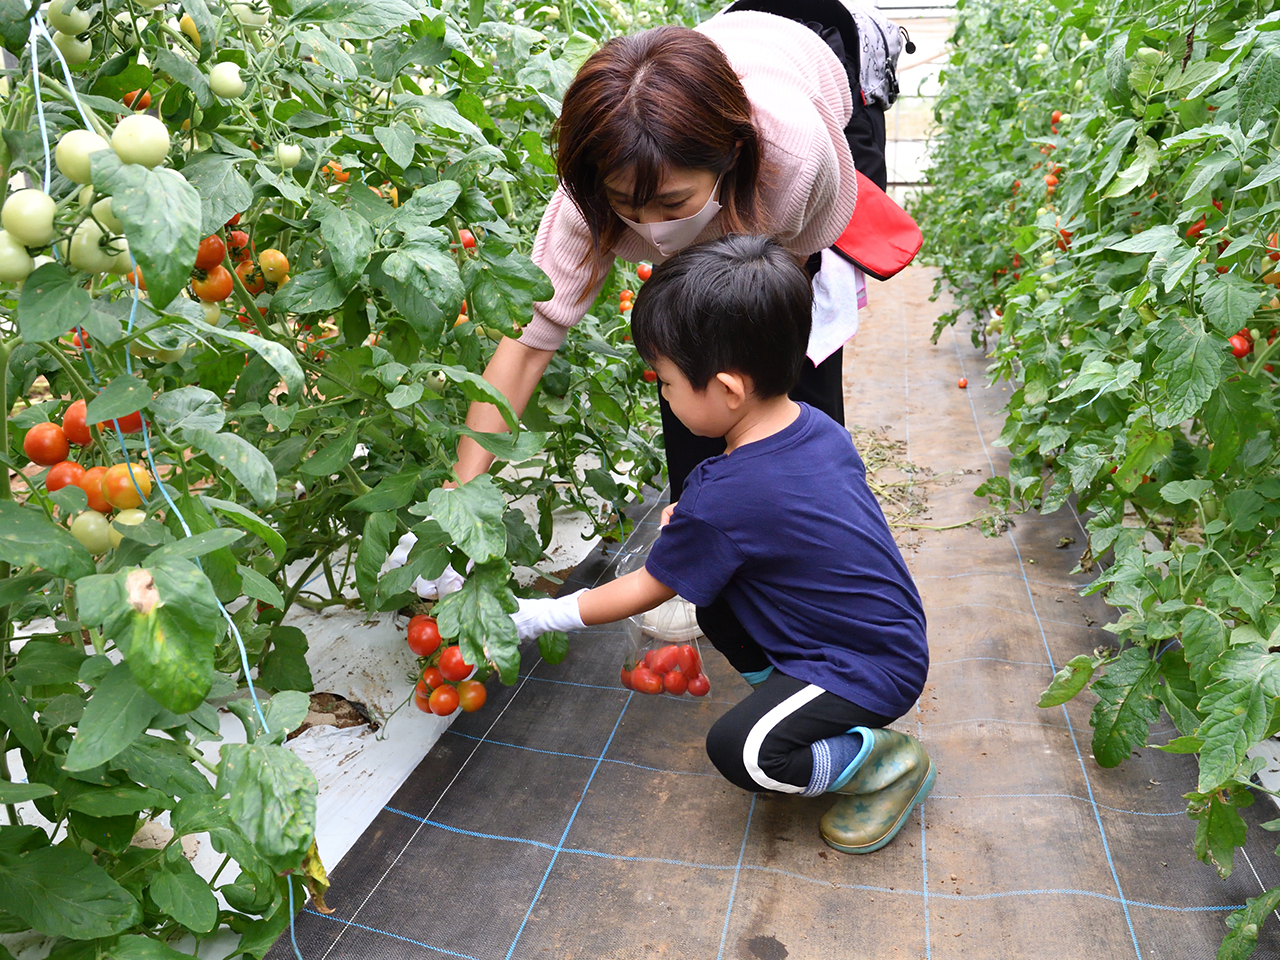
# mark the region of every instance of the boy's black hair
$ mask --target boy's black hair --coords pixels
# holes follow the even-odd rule
[[[703,389],[719,372],[736,372],[751,378],[756,395],[766,398],[787,394],[799,379],[810,333],[812,298],[810,278],[801,264],[780,244],[764,236],[729,235],[685,249],[656,269],[637,295],[631,318],[633,340],[643,359],[651,363],[660,358],[672,362],[698,391]]]

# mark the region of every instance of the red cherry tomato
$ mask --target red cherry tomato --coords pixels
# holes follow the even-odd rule
[[[967,378],[962,377],[957,380],[957,386],[961,389],[967,388]]]
[[[701,671],[701,663],[697,649],[688,643],[679,647],[678,654],[678,666],[688,679],[697,676]]]
[[[1228,339],[1232,349],[1232,355],[1237,358],[1243,358],[1252,352],[1253,346],[1248,338],[1239,334],[1235,334]]]
[[[92,440],[91,433],[85,421],[86,401],[82,399],[71,404],[63,418],[62,428],[69,442],[78,446],[87,446]]]
[[[263,291],[265,284],[265,279],[261,272],[251,260],[246,259],[237,264],[235,272],[250,295],[255,296]]]
[[[423,615],[417,615],[410,620],[407,631],[407,641],[410,648],[417,656],[429,656],[441,645],[441,636],[434,618]]]
[[[73,461],[63,461],[51,467],[45,481],[46,490],[51,493],[70,485],[77,485],[80,478],[86,473],[85,468]]]
[[[1186,238],[1195,239],[1199,238],[1206,225],[1206,221],[1203,216],[1185,231]]]
[[[650,668],[656,673],[665,674],[675,669],[678,664],[679,648],[674,645],[668,645],[658,650],[654,655]]]
[[[624,666],[621,670],[620,677],[620,681],[622,686],[627,689],[633,689],[631,677],[631,671]]]
[[[467,680],[459,683],[457,689],[460,705],[464,712],[475,712],[485,705],[487,694],[484,684],[474,680]]]
[[[700,675],[690,678],[687,685],[687,691],[691,696],[698,697],[704,696],[710,691],[710,683],[708,678],[704,675]]]
[[[434,688],[428,683],[424,671],[424,675],[420,676],[414,691],[415,698],[429,698],[431,691]]]
[[[432,712],[439,716],[447,716],[452,714],[457,708],[459,704],[459,694],[457,689],[449,685],[445,685],[435,689],[431,694],[429,700],[429,705]]]
[[[443,685],[445,682],[444,678],[439,669],[435,667],[429,667],[424,670],[420,679],[420,683],[425,683],[428,691],[432,690]]]
[[[649,383],[653,383],[657,381],[657,375],[655,371],[651,369],[646,369],[643,373],[643,379]]]
[[[429,694],[425,696],[421,695],[416,689],[413,698],[415,706],[424,713],[432,713],[429,700]]]
[[[641,664],[631,672],[632,688],[638,692],[649,694],[657,694],[663,691],[663,682],[660,676]]]
[[[151,104],[151,95],[149,91],[144,91],[136,89],[127,93],[123,98],[123,103],[136,111],[145,110],[149,108]]]
[[[460,681],[468,677],[472,670],[472,666],[466,662],[459,646],[451,646],[444,649],[440,656],[439,668],[445,679],[452,681]]]
[[[637,267],[637,277],[643,282],[648,280],[652,274],[652,266],[647,263],[640,263]]]
[[[219,263],[207,272],[206,276],[202,279],[198,278],[192,281],[192,288],[197,297],[204,302],[220,302],[226,299],[231,294],[234,284],[231,274],[226,268]]]
[[[476,245],[476,240],[474,235],[469,229],[463,228],[459,230],[459,238],[464,249],[473,249]]]
[[[116,423],[118,423],[120,431],[127,434],[139,432],[142,428],[142,417],[139,410],[120,418],[115,421],[104,421],[97,424],[99,431],[114,431]]]
[[[102,487],[102,479],[108,470],[105,466],[96,466],[87,470],[77,481],[77,485],[86,492],[89,508],[103,514],[111,513],[112,507],[105,497]]]
[[[203,239],[200,243],[194,265],[196,269],[208,271],[221,264],[226,253],[227,245],[219,235],[215,234]]]
[[[685,693],[689,682],[683,673],[677,670],[673,670],[663,675],[662,681],[665,691],[676,696]]]
[[[65,460],[70,450],[70,444],[61,426],[52,422],[38,423],[28,431],[24,439],[23,448],[25,455],[33,462],[43,466],[53,466]]]

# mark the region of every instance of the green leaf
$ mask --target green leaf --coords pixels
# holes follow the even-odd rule
[[[1175,318],[1161,321],[1155,336],[1162,351],[1155,363],[1156,373],[1164,377],[1167,394],[1163,408],[1158,410],[1156,424],[1162,427],[1171,427],[1196,414],[1218,385],[1221,370],[1228,358],[1220,339],[1208,335],[1199,319]]]
[[[401,473],[386,477],[377,484],[374,489],[350,502],[347,508],[374,512],[393,511],[412,503],[419,476],[419,470],[413,466]]]
[[[303,390],[303,374],[297,360],[289,349],[275,342],[230,327],[220,328],[211,326],[201,321],[191,321],[198,333],[211,338],[219,338],[230,341],[255,352],[280,374],[291,396],[300,396]]]
[[[154,808],[169,808],[173,801],[156,790],[134,785],[125,785],[110,787],[68,781],[66,793],[68,808],[95,817],[111,817],[137,813]]]
[[[93,574],[97,568],[90,554],[67,530],[49,520],[42,510],[22,506],[10,500],[0,500],[0,553],[5,561],[16,567],[36,566],[66,579],[76,579]]]
[[[296,627],[278,625],[273,627],[268,637],[271,648],[263,659],[259,672],[258,684],[270,690],[296,690],[308,692],[314,689],[312,676],[306,658],[308,644],[305,634]]]
[[[1131,492],[1140,484],[1143,476],[1156,464],[1167,457],[1173,448],[1173,435],[1167,431],[1157,431],[1147,417],[1138,417],[1131,426],[1126,436],[1126,457],[1113,478],[1113,482],[1124,491]]]
[[[1120,173],[1103,195],[1108,198],[1116,198],[1126,195],[1136,188],[1145,184],[1159,157],[1159,145],[1148,136],[1143,136],[1138,141],[1135,148],[1134,158],[1130,166]]]
[[[1129,757],[1131,750],[1145,744],[1150,727],[1159,717],[1158,703],[1153,696],[1155,682],[1159,674],[1159,664],[1140,648],[1130,647],[1122,652],[1118,659],[1109,665],[1105,674],[1093,683],[1092,690],[1100,699],[1092,711],[1091,722],[1094,728],[1093,752],[1098,764],[1104,767],[1115,767]]]
[[[1252,179],[1239,190],[1246,191],[1280,180],[1280,156],[1269,163],[1257,170]]]
[[[88,770],[115,757],[142,734],[162,709],[161,705],[139,686],[127,663],[115,664],[103,678],[93,692],[68,751],[64,768],[73,772]]]
[[[279,288],[272,298],[272,309],[278,312],[308,314],[331,311],[343,304],[351,285],[341,282],[330,265],[291,276],[289,283]]]
[[[1075,657],[1056,672],[1049,687],[1043,692],[1037,705],[1042,708],[1047,708],[1061,705],[1075,697],[1090,681],[1096,668],[1095,660],[1090,656],[1082,654]]]
[[[1185,480],[1183,481],[1172,481],[1163,485],[1160,490],[1161,497],[1170,504],[1178,504],[1187,502],[1198,501],[1202,496],[1213,488],[1212,480]]]
[[[1280,103],[1280,49],[1270,44],[1258,44],[1241,71],[1237,83],[1239,119],[1241,129],[1247,133],[1258,120],[1268,119]]]
[[[466,279],[470,292],[468,300],[469,314],[473,319],[490,324],[497,322],[509,325],[527,322],[533,303],[550,300],[555,292],[546,274],[527,257],[514,251],[500,258],[486,248],[476,260],[468,261]]]
[[[110,960],[190,960],[190,955],[182,953],[156,939],[138,934],[132,934],[121,938],[109,950]]]
[[[275,471],[268,458],[254,446],[239,436],[226,433],[215,433],[205,430],[191,430],[184,434],[193,447],[208,454],[217,465],[225,468],[235,477],[260,506],[269,506],[275,502],[277,482]]]
[[[1198,688],[1204,689],[1210,682],[1210,671],[1226,648],[1226,633],[1221,619],[1213,612],[1200,607],[1188,612],[1183,619],[1181,639],[1185,659],[1192,679]]]
[[[478,564],[503,557],[506,550],[506,532],[503,520],[506,504],[501,492],[488,474],[482,474],[463,486],[450,490],[439,488],[432,490],[427,501],[435,519],[465,553]]]
[[[18,742],[32,754],[38,756],[44,751],[44,743],[40,730],[32,716],[32,709],[23,700],[8,677],[0,678],[0,720],[12,733]]]
[[[1108,458],[1102,454],[1097,444],[1077,443],[1068,449],[1059,457],[1059,461],[1068,468],[1073,488],[1083,491],[1109,463]]]
[[[6,780],[0,780],[0,803],[7,804],[16,804],[44,797],[56,795],[57,791],[50,785],[43,783],[16,783]]]
[[[362,599],[367,605],[371,605],[377,590],[379,572],[388,554],[391,534],[396,528],[397,520],[394,512],[376,512],[370,514],[366,520],[355,564],[357,589]]]
[[[1261,404],[1262,383],[1246,374],[1233,374],[1220,382],[1203,408],[1202,415],[1205,427],[1213,444],[1205,471],[1209,476],[1219,476],[1228,470],[1245,444],[1256,435],[1261,423]]]
[[[301,45],[309,48],[317,61],[328,70],[343,79],[355,79],[359,74],[359,70],[354,60],[343,48],[318,30],[306,30],[298,33],[296,38]]]
[[[1233,334],[1250,320],[1261,302],[1256,287],[1236,274],[1229,273],[1222,275],[1213,274],[1202,287],[1201,302],[1206,316],[1216,329],[1226,335]]]
[[[43,340],[53,340],[86,321],[92,310],[92,299],[83,286],[83,278],[76,280],[65,267],[57,263],[47,263],[38,267],[27,277],[18,300],[17,315],[19,332],[26,342],[33,343]]]
[[[352,422],[340,436],[323,447],[301,465],[299,472],[306,476],[325,477],[338,473],[350,463],[359,438],[360,422]]]
[[[96,423],[125,417],[142,409],[151,400],[151,391],[146,382],[134,376],[123,374],[117,376],[104,387],[99,394],[88,403],[85,416],[86,423]]]
[[[523,430],[513,439],[511,433],[488,433],[475,431],[462,425],[457,432],[473,439],[483,448],[499,460],[518,464],[539,455],[549,440],[550,434],[542,432]]]
[[[207,576],[193,564],[172,556],[148,560],[156,565],[130,571],[127,583],[134,611],[125,656],[136,680],[156,701],[175,713],[185,713],[198,707],[211,688],[214,670],[214,649],[223,625],[213,588]]]
[[[1240,684],[1227,680],[1211,684],[1200,704],[1201,711],[1207,714],[1198,734],[1204,742],[1199,761],[1199,789],[1203,794],[1215,790],[1234,777],[1248,750],[1263,739],[1270,715],[1270,702],[1260,684]]]
[[[402,409],[418,402],[426,391],[422,383],[411,383],[398,385],[388,394],[386,399],[389,406],[395,409]]]
[[[115,756],[111,763],[112,768],[123,769],[133,780],[170,796],[182,797],[207,795],[212,793],[212,786],[183,750],[183,745],[164,738],[144,734]]]
[[[226,222],[236,214],[247,210],[253,201],[253,192],[247,179],[239,172],[234,159],[226,155],[203,152],[195,155],[183,168],[182,172],[189,182],[199,193],[201,201],[201,236],[207,236],[222,228]]]
[[[317,26],[334,39],[369,40],[381,37],[393,29],[419,19],[421,14],[418,8],[407,0],[302,0],[292,5],[293,10],[289,25]]]
[[[408,169],[413,159],[417,138],[408,124],[398,121],[389,126],[378,126],[374,128],[374,135],[386,152],[389,159],[402,169]]]
[[[280,609],[284,609],[284,600],[278,588],[267,578],[252,568],[238,563],[237,569],[242,578],[244,592],[246,596]]]
[[[1194,849],[1199,859],[1213,866],[1224,879],[1232,873],[1234,848],[1243,845],[1246,839],[1247,825],[1235,808],[1251,803],[1252,799],[1246,790],[1239,788],[1231,791],[1229,795],[1230,802],[1223,802],[1216,792],[1207,797],[1195,799],[1188,805],[1188,816],[1197,822],[1194,844]]]
[[[442,636],[459,640],[466,662],[477,665],[490,658],[496,663],[502,683],[511,684],[517,679],[519,667],[518,637],[511,615],[519,607],[507,583],[510,567],[504,560],[474,567],[462,588],[442,599],[433,610]]]
[[[233,820],[259,853],[276,871],[298,869],[314,837],[318,787],[314,775],[301,759],[282,746],[267,744],[225,744],[223,748],[217,787],[218,793],[229,794],[229,811]]]
[[[560,631],[551,631],[540,635],[538,639],[539,653],[545,661],[553,665],[562,662],[569,652],[569,643],[567,634]]]
[[[438,97],[425,95],[397,94],[393,98],[393,109],[399,116],[409,111],[415,111],[424,124],[437,126],[483,140],[483,135],[479,128],[461,115],[453,103]]]
[[[221,430],[225,423],[225,413],[221,399],[212,392],[196,386],[183,386],[171,391],[161,393],[153,397],[148,407],[160,428],[167,433],[176,434],[185,429],[204,430],[215,432]]]
[[[413,194],[395,213],[394,227],[407,231],[414,221],[431,224],[441,220],[452,207],[462,192],[461,186],[455,180],[443,180],[418,188]]]
[[[216,926],[218,906],[216,897],[205,880],[197,874],[188,860],[180,853],[176,856],[167,856],[162,859],[161,868],[151,881],[148,890],[157,907],[193,933],[207,933]]]
[[[11,576],[0,580],[0,607],[6,606],[23,601],[40,592],[52,579],[51,573],[43,572],[36,572],[30,574]]]
[[[73,683],[78,680],[81,667],[88,657],[76,648],[54,640],[31,640],[24,645],[18,654],[16,663],[10,671],[9,676],[20,687]]]
[[[175,54],[166,47],[161,47],[155,56],[154,67],[156,71],[166,74],[179,84],[191,92],[199,106],[207,109],[213,101],[206,75],[193,63]]]
[[[202,495],[201,500],[207,507],[220,513],[225,517],[261,539],[276,559],[280,559],[287,550],[287,545],[283,537],[263,519],[236,503]]]
[[[1247,960],[1254,955],[1257,944],[1260,929],[1271,913],[1280,907],[1280,885],[1248,900],[1244,909],[1235,911],[1225,920],[1230,931],[1220,945],[1216,960]]]
[[[361,277],[374,249],[374,234],[367,221],[358,215],[327,203],[318,204],[311,211],[311,216],[317,216],[321,224],[321,233],[331,257],[333,270],[337,278],[339,288],[349,291]]]
[[[85,852],[68,846],[50,846],[33,850],[21,856],[0,855],[0,883],[6,891],[5,909],[23,919],[34,929],[47,935],[82,940],[116,935],[142,920],[142,910],[137,901]]]
[[[1112,98],[1122,103],[1126,102],[1130,93],[1129,81],[1130,68],[1127,58],[1123,37],[1113,42],[1107,51],[1105,59],[1105,71],[1108,88]]]
[[[142,269],[152,303],[166,304],[173,300],[187,284],[200,242],[202,221],[200,194],[179,173],[166,167],[147,168],[134,164],[124,165],[110,150],[92,154],[91,165],[95,189],[112,197],[112,212],[123,222],[131,253]]]
[[[459,366],[441,366],[438,370],[450,380],[459,384],[465,397],[469,400],[495,404],[498,408],[509,428],[514,431],[518,429],[518,419],[506,396],[481,376]]]
[[[446,317],[452,320],[466,295],[456,262],[448,251],[443,234],[436,231],[440,237],[429,240],[417,239],[405,243],[382,261],[378,273],[384,280],[381,284],[386,294],[428,344],[434,343],[442,333]]]
[[[172,559],[194,559],[227,547],[245,537],[245,531],[225,528],[214,528],[168,543],[148,556],[148,564],[164,563]]]

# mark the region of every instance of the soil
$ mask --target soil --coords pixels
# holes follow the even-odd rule
[[[372,731],[378,730],[378,724],[370,719],[364,705],[332,693],[323,692],[310,694],[311,703],[310,710],[301,725],[286,738],[292,740],[304,731],[316,726],[330,726],[340,728],[345,728],[368,725]]]

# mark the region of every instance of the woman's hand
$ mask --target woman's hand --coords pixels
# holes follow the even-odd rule
[[[660,528],[665,526],[671,521],[677,505],[676,503],[671,503],[661,511],[659,524]]]

